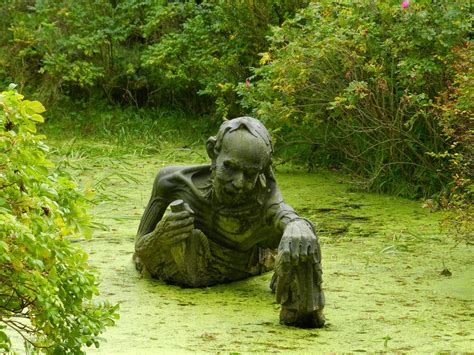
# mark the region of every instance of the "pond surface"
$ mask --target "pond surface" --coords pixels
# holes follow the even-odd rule
[[[99,349],[86,349],[91,353],[115,354],[280,352],[287,353],[368,352],[458,352],[474,350],[474,269],[473,248],[462,245],[455,247],[451,239],[439,230],[440,215],[421,208],[421,203],[388,196],[351,192],[344,176],[330,172],[311,174],[281,168],[275,174],[286,202],[317,225],[322,248],[327,327],[315,330],[300,329],[279,325],[279,308],[268,286],[272,273],[229,284],[199,289],[185,289],[142,277],[135,270],[131,261],[135,234],[157,171],[164,165],[205,162],[204,153],[200,151],[171,149],[161,154],[152,156],[132,155],[105,157],[94,153],[69,156],[66,161],[84,186],[95,187],[101,200],[92,210],[95,220],[104,225],[104,230],[97,231],[94,239],[82,242],[90,257],[90,263],[99,270],[102,296],[120,304],[120,320],[102,336],[105,340]]]

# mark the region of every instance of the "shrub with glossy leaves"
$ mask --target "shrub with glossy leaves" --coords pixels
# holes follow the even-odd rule
[[[117,318],[117,307],[106,303],[95,303],[92,298],[99,293],[94,274],[87,263],[87,254],[70,241],[75,237],[88,235],[89,216],[86,212],[87,200],[74,181],[64,171],[58,171],[47,157],[48,148],[43,142],[44,137],[36,134],[36,125],[44,120],[42,114],[45,110],[41,102],[25,100],[22,95],[12,89],[0,93],[0,350],[8,351],[11,345],[9,336],[14,330],[24,338],[26,347],[55,353],[80,352],[83,346],[98,345],[98,335]]]

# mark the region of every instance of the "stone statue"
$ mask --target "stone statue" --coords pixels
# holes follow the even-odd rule
[[[166,167],[159,171],[154,183],[151,197],[140,223],[136,239],[134,259],[138,270],[147,272],[153,277],[184,287],[203,287],[242,279],[268,271],[274,268],[275,272],[270,286],[275,293],[277,301],[281,304],[280,321],[284,324],[301,327],[323,327],[325,320],[322,312],[325,301],[321,286],[322,278],[320,246],[312,223],[301,217],[289,206],[284,203],[272,172],[271,162],[273,149],[269,133],[258,120],[248,117],[242,117],[223,122],[216,136],[208,139],[206,147],[212,164],[208,165]],[[171,210],[165,214],[168,206]]]

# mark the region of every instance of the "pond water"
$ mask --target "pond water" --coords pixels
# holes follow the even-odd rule
[[[171,162],[181,164],[205,161],[203,151],[171,150],[158,156],[129,155],[109,157],[93,154],[68,157],[68,162],[83,185],[98,188],[102,201],[91,210],[96,221],[104,225],[104,230],[98,231],[94,239],[81,242],[90,254],[90,263],[99,271],[102,297],[120,304],[120,320],[103,334],[104,340],[99,349],[86,349],[91,353],[115,354],[284,352],[294,353],[363,352],[446,352],[472,351],[474,347],[474,271],[473,248],[462,245],[455,247],[451,239],[439,230],[440,215],[421,208],[420,203],[399,198],[350,191],[346,177],[329,171],[312,174],[281,168],[275,174],[285,200],[301,214],[316,223],[322,248],[327,327],[314,330],[292,328],[278,324],[279,309],[268,286],[272,273],[238,282],[208,288],[185,289],[142,277],[135,270],[131,260],[136,230],[150,193],[154,177],[159,168]],[[449,269],[451,276],[443,276],[444,269]]]

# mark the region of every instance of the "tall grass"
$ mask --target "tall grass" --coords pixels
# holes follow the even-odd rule
[[[205,140],[214,129],[213,124],[210,120],[179,110],[110,106],[102,101],[94,102],[74,102],[64,100],[49,109],[45,115],[47,119],[46,123],[42,128],[42,132],[48,136],[48,140],[56,142],[55,146],[61,149],[63,155],[81,154],[92,149],[130,153],[150,153],[159,152],[170,146],[183,148],[203,145]],[[92,140],[96,144],[87,146]]]

